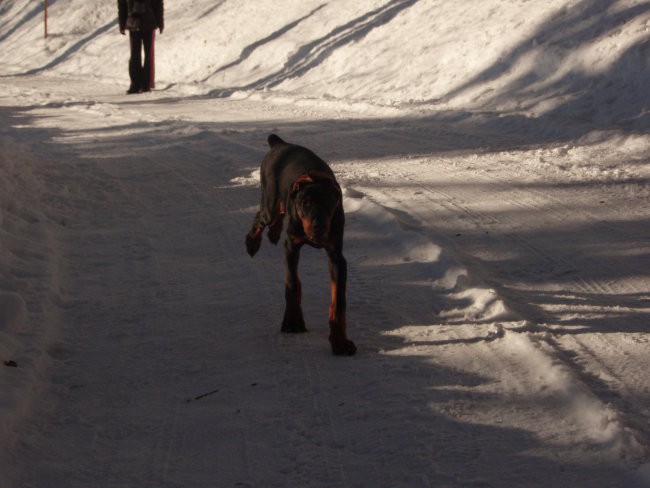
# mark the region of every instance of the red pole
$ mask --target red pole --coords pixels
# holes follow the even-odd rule
[[[48,20],[48,0],[44,0],[44,37],[47,38],[48,36],[48,28],[47,24]]]

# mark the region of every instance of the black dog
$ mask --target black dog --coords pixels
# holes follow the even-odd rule
[[[273,133],[268,138],[270,149],[262,161],[260,173],[262,191],[260,209],[254,218],[252,228],[246,237],[246,246],[249,256],[254,256],[261,246],[263,228],[269,226],[268,239],[275,244],[279,241],[283,223],[286,218],[285,262],[286,266],[285,285],[286,306],[281,331],[289,333],[305,332],[306,328],[301,306],[301,285],[298,275],[298,265],[300,249],[305,244],[318,248],[324,248],[328,254],[332,297],[329,313],[330,341],[333,353],[337,355],[353,355],[356,351],[355,344],[346,337],[346,294],[347,264],[342,252],[344,224],[344,215],[341,190],[330,167],[310,150],[300,146],[287,143]]]

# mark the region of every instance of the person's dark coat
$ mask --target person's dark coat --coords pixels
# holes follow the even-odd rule
[[[119,26],[121,33],[126,30],[137,31],[152,31],[158,28],[162,34],[164,27],[164,7],[163,0],[118,0],[118,10]]]

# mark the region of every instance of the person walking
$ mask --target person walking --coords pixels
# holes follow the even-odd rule
[[[118,0],[118,8],[119,30],[122,35],[129,31],[131,51],[129,65],[130,86],[126,93],[131,94],[150,91],[152,87],[154,66],[153,61],[153,50],[154,34],[156,27],[162,34],[164,27],[164,9],[163,0]],[[142,50],[144,50],[144,64],[142,60]]]

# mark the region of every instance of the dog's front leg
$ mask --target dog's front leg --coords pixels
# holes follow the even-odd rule
[[[329,318],[330,334],[329,339],[332,348],[332,352],[336,355],[354,355],[356,351],[356,345],[346,337],[346,293],[347,271],[347,263],[339,249],[333,251],[328,251],[331,291],[331,303],[329,313]]]
[[[301,283],[298,276],[298,269],[300,249],[302,244],[295,244],[288,235],[284,243],[285,256],[285,311],[282,326],[282,332],[291,333],[305,332],[306,330],[301,304]]]

